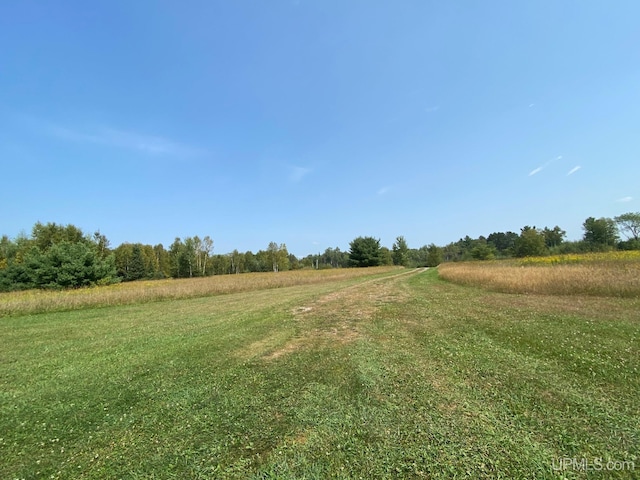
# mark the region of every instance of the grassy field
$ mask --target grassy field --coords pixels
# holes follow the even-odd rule
[[[157,280],[130,282],[104,286],[65,290],[40,290],[36,289],[6,293],[0,293],[0,316],[30,313],[37,313],[57,311],[65,311],[90,307],[114,306],[166,300],[184,299],[276,288],[298,285],[311,285],[386,273],[395,267],[377,267],[371,270],[353,269],[301,270],[273,273],[251,273],[239,275],[222,275],[198,278]]]
[[[638,478],[640,471],[640,305],[638,299],[588,296],[512,295],[456,285],[439,279],[436,270],[391,270],[374,275],[197,298],[4,317],[0,321],[0,478],[319,478]]]
[[[441,278],[463,285],[477,286],[500,292],[511,293],[558,295],[589,295],[640,298],[640,251],[586,254],[559,255],[495,261],[448,263],[440,265],[439,270]]]

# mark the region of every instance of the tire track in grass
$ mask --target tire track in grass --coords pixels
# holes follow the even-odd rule
[[[401,272],[391,276],[367,280],[323,295],[314,300],[293,308],[291,312],[298,326],[298,333],[290,340],[278,348],[266,352],[261,358],[266,361],[274,360],[297,351],[325,344],[345,344],[350,343],[362,337],[361,325],[365,322],[372,320],[380,308],[387,304],[406,299],[409,294],[399,283],[406,278],[424,272],[428,268],[421,268]]]

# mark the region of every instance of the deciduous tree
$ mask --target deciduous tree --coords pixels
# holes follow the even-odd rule
[[[624,214],[614,217],[614,220],[617,224],[620,231],[629,239],[638,241],[640,236],[640,212],[629,212]]]
[[[535,227],[526,226],[521,229],[521,233],[514,245],[514,252],[516,257],[535,256],[540,256],[547,253],[545,242],[545,238],[542,232],[538,231]]]
[[[613,219],[604,217],[597,219],[593,217],[588,217],[583,224],[584,234],[583,240],[590,246],[592,250],[605,250],[614,246],[618,240],[618,235],[616,223]]]

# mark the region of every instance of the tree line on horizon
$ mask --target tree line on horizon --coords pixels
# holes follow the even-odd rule
[[[468,236],[444,246],[431,244],[411,249],[403,236],[398,236],[391,249],[380,245],[380,240],[373,237],[358,237],[351,242],[347,251],[329,247],[322,253],[308,255],[300,259],[289,253],[285,243],[270,242],[265,250],[213,254],[214,242],[209,236],[178,238],[167,249],[161,244],[124,243],[112,250],[107,237],[98,231],[89,236],[73,225],[44,224],[37,222],[32,229],[31,236],[21,235],[14,240],[5,235],[0,238],[0,291],[20,290],[34,288],[73,288],[145,279],[186,278],[254,272],[275,272],[299,269],[317,269],[395,265],[408,267],[435,266],[443,262],[492,259],[615,250],[640,250],[640,213],[629,212],[613,218],[587,218],[583,224],[583,239],[576,241],[566,241],[566,232],[558,226],[551,228],[523,227],[520,232],[496,232],[475,239]],[[627,239],[621,241],[621,234]]]

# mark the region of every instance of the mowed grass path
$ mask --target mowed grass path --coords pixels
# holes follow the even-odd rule
[[[640,472],[640,314],[638,299],[508,295],[459,286],[440,281],[435,270],[416,270],[316,285],[298,286],[201,298],[3,318],[0,323],[0,478],[588,478],[637,478]],[[575,469],[557,470],[563,457],[589,460],[591,466],[608,464],[616,470],[588,473]]]

